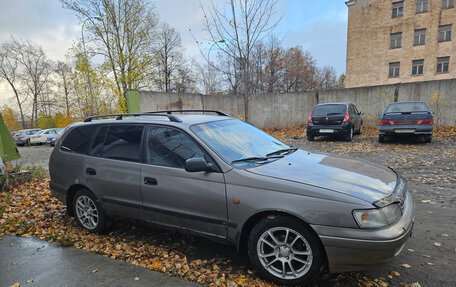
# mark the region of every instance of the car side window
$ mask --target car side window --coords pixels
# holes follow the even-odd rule
[[[141,141],[143,130],[143,126],[133,125],[113,125],[108,128],[106,136],[104,139],[101,155],[104,158],[114,159],[137,162],[140,162]],[[100,132],[95,139],[94,144],[92,147],[90,154],[94,153],[100,156],[100,150],[98,150],[96,145],[101,142],[103,135],[103,128],[101,128]]]
[[[355,115],[359,115],[359,111],[357,109],[355,105],[351,106],[353,107],[353,110]]]
[[[90,142],[94,132],[95,132],[96,126],[84,126],[82,127],[78,127],[73,129],[65,138],[61,146],[61,150],[71,151],[84,154],[86,153]]]
[[[95,138],[89,151],[89,155],[101,157],[102,156],[104,141],[108,130],[108,126],[101,126]]]
[[[177,129],[164,127],[153,126],[148,129],[146,144],[146,163],[149,164],[168,167],[179,168],[184,168],[185,161],[190,158],[197,157],[205,157],[204,151],[187,135]]]

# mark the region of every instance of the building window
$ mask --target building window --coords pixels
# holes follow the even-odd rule
[[[400,2],[396,2],[392,3],[392,18],[400,17],[404,15],[403,14],[404,1],[398,1]]]
[[[421,75],[423,74],[424,64],[424,59],[419,59],[421,60],[413,60],[412,63],[412,75]]]
[[[454,0],[442,0],[442,4],[441,8],[444,9],[453,8],[454,6]]]
[[[397,48],[401,48],[401,46],[402,32],[398,33],[391,34],[390,48],[392,49]]]
[[[416,3],[416,13],[423,13],[428,11],[428,0],[417,0]]]
[[[437,73],[448,73],[449,71],[449,65],[450,57],[438,57],[437,60]]]
[[[424,45],[425,43],[426,29],[418,29],[420,30],[415,30],[414,37],[414,44],[415,46],[420,45]]]
[[[391,62],[393,63],[389,63],[389,77],[391,78],[395,77],[399,77],[400,71],[400,62]]]
[[[449,25],[445,25],[439,26],[439,36],[438,41],[440,42],[447,41],[451,41],[451,32],[452,26],[451,24]]]

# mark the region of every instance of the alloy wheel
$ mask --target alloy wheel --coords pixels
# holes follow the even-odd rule
[[[94,229],[96,228],[98,224],[99,218],[98,210],[95,204],[90,197],[83,195],[82,195],[77,198],[76,205],[76,214],[78,218],[80,223],[86,228],[90,230]]]
[[[313,259],[313,253],[309,243],[300,233],[290,228],[284,227],[277,227],[266,230],[260,237],[257,243],[257,254],[260,262],[267,272],[276,277],[288,280],[297,279],[303,276],[308,272],[312,265]]]

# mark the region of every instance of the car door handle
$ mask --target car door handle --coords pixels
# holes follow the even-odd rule
[[[157,185],[158,183],[157,179],[149,177],[145,177],[144,180],[144,184],[149,185]]]
[[[96,175],[96,170],[92,168],[87,168],[86,170],[86,174],[89,175]]]

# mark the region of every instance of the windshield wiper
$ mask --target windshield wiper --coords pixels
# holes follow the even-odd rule
[[[231,164],[239,162],[254,161],[265,161],[269,159],[268,157],[247,157],[249,158],[244,158],[232,161]]]
[[[275,155],[281,155],[285,153],[288,154],[293,152],[297,150],[299,148],[295,147],[290,147],[292,148],[281,149],[267,154],[266,157],[269,157]]]

